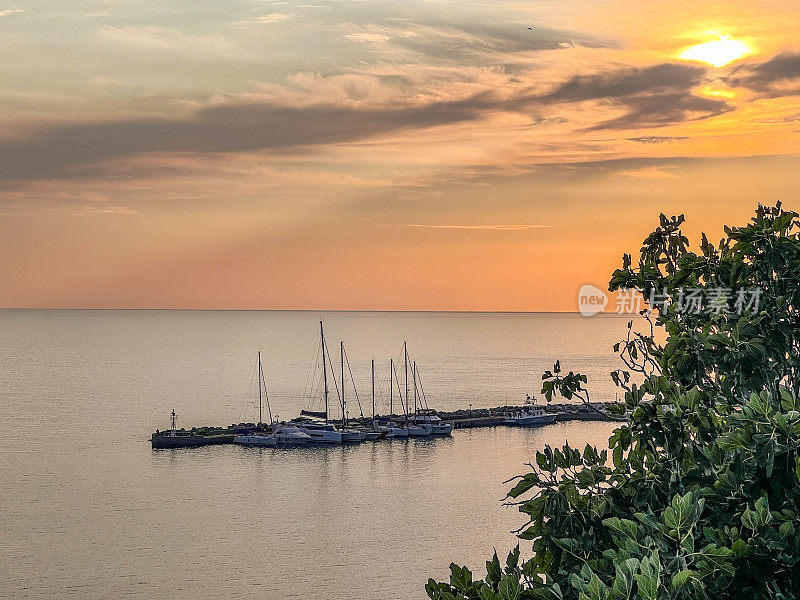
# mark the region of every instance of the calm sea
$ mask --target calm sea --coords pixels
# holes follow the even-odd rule
[[[571,423],[530,430],[501,428],[455,431],[451,439],[380,442],[349,447],[279,450],[224,446],[164,451],[150,450],[149,433],[167,427],[169,411],[176,409],[179,427],[257,420],[256,353],[261,349],[272,414],[291,419],[303,408],[319,406],[319,319],[323,319],[337,377],[339,340],[343,340],[364,413],[371,413],[370,359],[376,360],[376,411],[385,412],[388,400],[389,358],[401,359],[404,339],[417,365],[430,407],[447,410],[517,404],[540,389],[542,372],[559,358],[564,368],[586,372],[595,401],[615,398],[607,373],[618,366],[610,346],[625,333],[625,317],[556,314],[133,311],[0,311],[0,476],[3,488],[0,497],[0,588],[3,596],[18,598],[231,598],[422,599],[427,577],[445,577],[452,559],[482,572],[494,546],[503,555],[517,542],[510,532],[524,522],[518,512],[501,505],[506,479],[520,472],[545,443],[604,443],[613,427],[606,423]],[[346,394],[351,417],[360,413],[348,377]]]

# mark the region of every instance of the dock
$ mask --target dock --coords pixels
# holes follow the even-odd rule
[[[153,449],[165,449],[195,447],[224,444],[232,444],[236,435],[262,430],[269,430],[269,425],[258,426],[254,423],[240,423],[222,427],[196,427],[189,430],[181,429],[170,429],[153,433],[150,439]],[[522,406],[500,406],[502,407],[475,409],[462,409],[450,412],[442,411],[437,413],[441,420],[454,423],[454,429],[507,426],[503,421],[510,415],[521,410]],[[606,404],[596,402],[591,408],[578,404],[550,404],[545,407],[546,412],[554,414],[556,423],[571,421],[620,421],[625,419],[608,413]],[[381,415],[381,419],[403,423],[405,415]],[[368,418],[356,418],[349,421],[354,425],[366,425],[372,421]]]

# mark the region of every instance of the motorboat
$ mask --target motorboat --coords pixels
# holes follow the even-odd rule
[[[316,421],[304,419],[300,419],[292,422],[297,429],[310,437],[309,443],[314,444],[340,444],[345,441],[341,431],[338,431],[333,424],[323,421]]]
[[[259,433],[250,433],[242,435],[234,436],[233,443],[238,445],[247,446],[276,447],[278,446],[277,439],[274,435]]]
[[[416,426],[424,426],[430,430],[430,435],[437,436],[447,436],[451,435],[453,428],[453,422],[445,422],[432,410],[421,410],[409,420]]]
[[[272,435],[276,440],[277,446],[282,447],[300,447],[308,445],[311,440],[311,436],[293,425],[279,425],[274,428]]]
[[[506,418],[503,422],[507,425],[526,427],[536,427],[555,423],[555,415],[546,413],[544,409],[536,405],[534,401],[529,399],[524,404],[523,408],[519,411],[511,416]]]

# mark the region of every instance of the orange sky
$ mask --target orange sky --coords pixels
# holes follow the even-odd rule
[[[743,223],[759,202],[781,201],[793,209],[800,170],[796,147],[800,114],[800,11],[795,2],[738,1],[721,3],[562,0],[521,2],[331,1],[315,3],[223,0],[205,7],[187,0],[131,2],[90,1],[68,10],[57,2],[20,2],[0,10],[0,265],[1,307],[575,310],[577,290],[584,282],[604,286],[624,251],[636,251],[661,212],[686,214],[691,235],[706,229],[716,239],[723,223]]]

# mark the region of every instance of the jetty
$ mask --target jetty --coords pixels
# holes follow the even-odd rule
[[[255,432],[272,430],[269,424],[246,423],[232,424],[226,427],[210,426],[177,429],[173,409],[171,427],[164,431],[157,431],[150,436],[153,449],[163,449],[208,446],[206,445],[232,444],[235,436]],[[505,422],[508,417],[521,411],[524,407],[508,405],[493,408],[463,409],[455,411],[440,411],[436,413],[443,422],[453,422],[454,429],[507,426]],[[546,412],[553,415],[556,423],[571,421],[620,421],[625,419],[610,413],[605,403],[593,403],[590,408],[582,404],[563,404],[550,404],[545,407]],[[402,422],[405,418],[404,414],[379,417],[383,420]],[[349,420],[352,424],[366,426],[371,422],[371,418]]]

